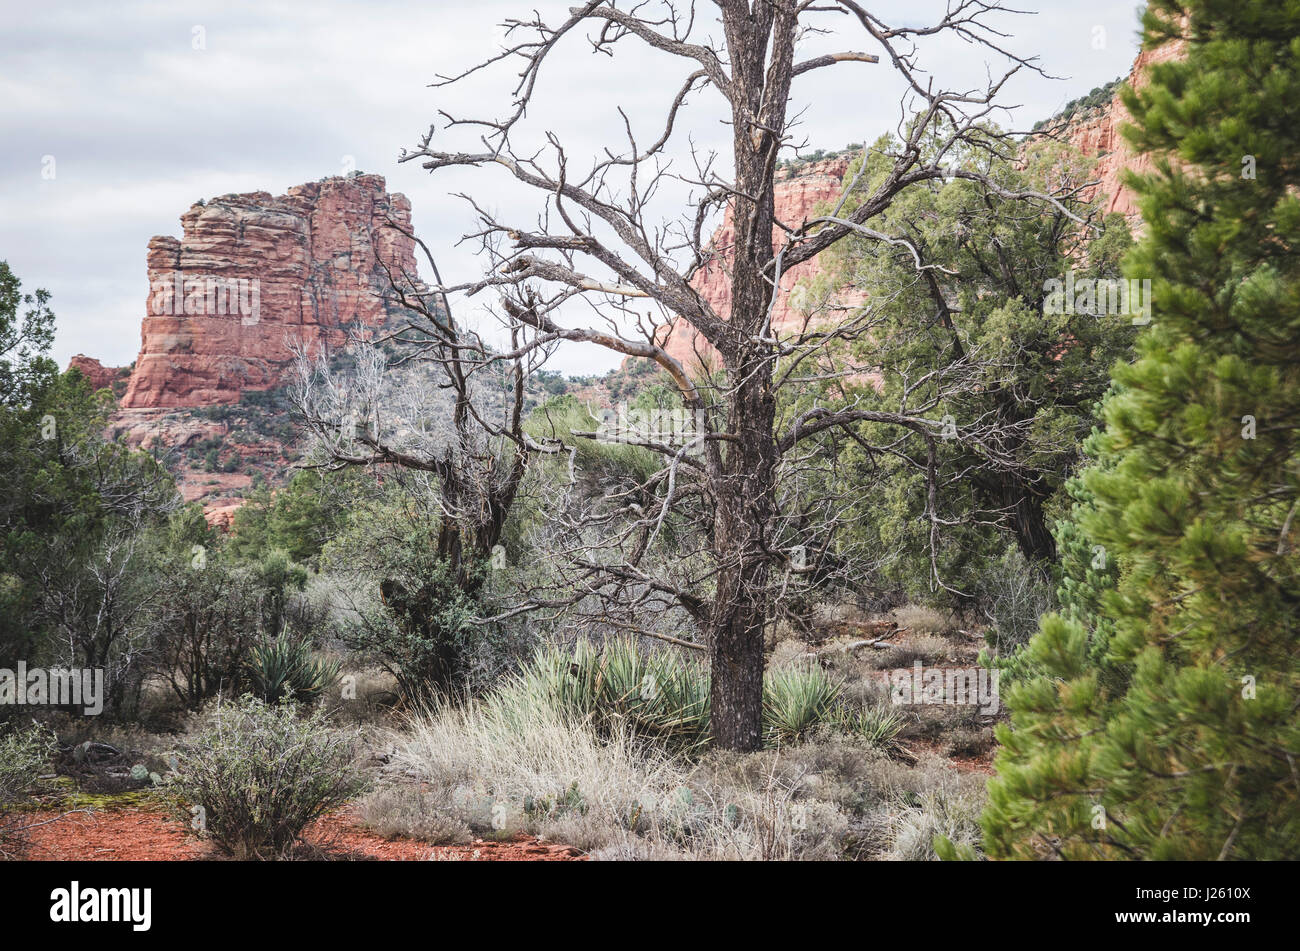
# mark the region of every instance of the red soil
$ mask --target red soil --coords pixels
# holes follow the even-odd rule
[[[920,738],[911,738],[900,744],[905,752],[913,757],[922,750],[942,757],[949,766],[958,771],[983,773],[992,776],[995,772],[994,765],[995,747],[991,746],[988,750],[977,754],[945,754],[942,743],[935,740]]]
[[[104,860],[108,861],[211,860],[223,858],[214,845],[190,835],[183,824],[159,810],[131,808],[75,813],[41,812],[26,814],[33,824],[27,831],[27,845],[21,857],[30,860]],[[475,861],[552,861],[581,860],[585,857],[570,847],[547,844],[523,834],[505,842],[477,840],[468,845],[436,846],[405,838],[386,839],[357,825],[354,817],[345,811],[327,816],[313,824],[304,836],[312,858],[351,861],[466,860]]]
[[[126,810],[62,813],[57,811],[26,813],[22,818],[34,824],[26,832],[26,846],[20,857],[32,860],[191,860],[205,857],[205,844],[186,836],[182,826],[162,813],[131,809]]]

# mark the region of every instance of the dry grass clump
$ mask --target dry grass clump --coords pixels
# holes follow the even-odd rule
[[[357,813],[363,823],[381,835],[390,837],[401,835],[414,837],[435,845],[466,844],[473,838],[469,824],[445,788],[403,783],[396,783],[378,788],[360,800]]]
[[[919,635],[947,636],[956,632],[959,626],[958,622],[951,614],[927,607],[914,604],[910,604],[895,609],[891,615],[901,628]]]
[[[978,756],[987,752],[993,745],[995,741],[992,727],[986,727],[979,729],[972,729],[962,728],[950,733],[943,738],[943,753],[947,756]]]
[[[838,825],[833,809],[797,805],[799,777],[777,770],[753,785],[730,786],[693,780],[691,762],[610,723],[598,733],[589,722],[571,719],[525,691],[503,691],[475,704],[444,706],[412,718],[407,730],[394,736],[394,767],[446,793],[423,800],[419,807],[453,820],[464,819],[472,830],[482,834],[530,832],[600,855],[632,857],[672,853],[699,858],[796,858],[819,845],[819,831]],[[401,830],[401,814],[389,811],[390,831],[417,832],[416,823]]]
[[[794,860],[884,857],[897,847],[895,825],[920,822],[908,797],[948,789],[947,780],[933,779],[929,763],[914,777],[868,739],[822,730],[809,740],[753,754],[708,751],[696,758],[675,754],[622,728],[595,730],[590,723],[563,716],[545,704],[530,706],[527,693],[456,707],[444,706],[414,717],[405,731],[394,735],[393,769],[424,784],[417,790],[369,797],[362,816],[382,832],[418,835],[436,841],[450,830],[502,836],[525,832],[568,844],[603,859]]]
[[[859,707],[878,706],[892,703],[892,691],[888,679],[879,671],[870,668],[863,664],[861,672],[855,677],[846,678],[843,694],[845,701]]]
[[[786,775],[775,775],[756,787],[723,788],[690,781],[690,762],[617,726],[607,725],[599,734],[588,722],[576,721],[543,704],[529,706],[528,694],[516,694],[458,707],[444,706],[413,718],[406,731],[396,736],[394,766],[447,793],[445,800],[430,796],[420,806],[451,819],[464,816],[474,833],[508,835],[521,831],[543,836],[601,856],[629,858],[678,856],[715,859],[795,858],[816,845],[817,830],[833,825],[836,817],[815,804],[811,808],[794,805],[797,784]],[[402,830],[400,813],[388,813],[389,830],[417,834],[418,824]],[[809,811],[813,814],[812,832],[807,827]]]
[[[929,634],[914,634],[910,633],[900,637],[896,644],[886,649],[863,654],[864,663],[877,670],[891,670],[911,667],[917,660],[926,666],[939,665],[953,662],[958,659],[958,651],[952,642],[941,637]]]
[[[443,841],[450,835],[507,836],[526,831],[606,859],[659,859],[674,858],[768,860],[896,857],[921,850],[915,843],[926,828],[955,829],[958,844],[968,841],[959,819],[969,811],[953,790],[978,802],[983,782],[963,787],[937,757],[910,768],[889,758],[909,713],[889,703],[880,688],[845,678],[791,651],[769,667],[764,710],[770,748],[749,755],[712,750],[693,741],[701,727],[693,717],[672,713],[680,706],[697,715],[699,691],[690,672],[664,669],[616,650],[608,654],[585,653],[573,660],[552,652],[492,693],[461,704],[443,704],[413,716],[405,728],[387,738],[393,750],[389,766],[406,789],[376,792],[363,803],[362,817],[377,830]],[[633,692],[648,671],[675,689]]]
[[[884,860],[920,861],[936,859],[933,841],[935,835],[944,835],[957,846],[968,845],[978,849],[981,838],[978,818],[986,801],[985,776],[979,773],[958,771],[952,768],[938,755],[926,751],[911,766],[890,760],[880,764],[871,777],[871,795],[878,798],[881,807],[875,814],[876,850],[872,857]]]
[[[804,663],[810,657],[809,648],[806,642],[793,639],[785,639],[777,642],[770,653],[767,666],[769,670],[779,669]]]
[[[862,622],[868,619],[866,614],[858,605],[850,603],[822,603],[814,606],[812,614],[814,624],[825,626],[847,623]]]
[[[981,832],[978,821],[983,805],[983,798],[967,792],[940,789],[921,795],[916,803],[902,805],[889,824],[887,851],[880,857],[886,860],[911,861],[937,861],[934,844],[936,836],[943,836],[959,848],[966,846],[977,849],[981,841]]]
[[[907,707],[911,714],[901,735],[907,738],[919,737],[947,743],[950,738],[976,735],[987,731],[991,737],[991,727],[976,707],[965,705],[918,704]]]
[[[506,834],[518,831],[546,834],[562,819],[587,816],[603,835],[574,846],[581,848],[608,844],[634,823],[640,804],[655,802],[680,784],[681,774],[670,755],[652,744],[635,742],[627,728],[614,723],[599,734],[591,723],[566,716],[537,693],[516,689],[491,695],[478,702],[455,706],[446,703],[411,718],[406,730],[394,735],[392,766],[445,793],[442,800],[425,799],[425,807],[462,822],[479,834]],[[572,821],[563,825],[572,832]]]
[[[400,687],[392,673],[379,667],[367,666],[350,667],[345,665],[341,671],[337,688],[326,697],[325,702],[332,716],[339,721],[357,724],[375,724],[387,719],[400,699]]]

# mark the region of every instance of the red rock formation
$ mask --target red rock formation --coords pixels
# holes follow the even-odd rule
[[[1117,93],[1107,107],[1097,115],[1071,125],[1065,132],[1066,138],[1084,154],[1098,159],[1096,177],[1100,180],[1096,190],[1105,197],[1104,213],[1122,213],[1136,231],[1142,226],[1135,195],[1121,181],[1125,168],[1144,174],[1152,170],[1150,156],[1136,154],[1120,133],[1121,126],[1131,121],[1131,116]],[[1140,89],[1148,82],[1147,71],[1151,64],[1178,58],[1185,52],[1183,43],[1169,43],[1155,50],[1141,52],[1134,62],[1128,81],[1133,88]]]
[[[1120,127],[1131,118],[1117,94],[1104,111],[1067,127],[1064,137],[1087,155],[1098,158],[1097,176],[1100,180],[1097,190],[1106,197],[1105,211],[1123,213],[1135,228],[1141,224],[1133,193],[1121,185],[1121,175],[1127,167],[1143,173],[1152,167],[1149,157],[1136,155],[1119,133]],[[787,225],[797,225],[812,214],[817,206],[839,196],[849,159],[842,155],[810,166],[776,185],[776,216]],[[732,297],[725,257],[735,234],[729,210],[711,245],[720,255],[694,282],[707,301],[723,316],[728,314]],[[710,362],[717,356],[695,330],[684,321],[677,321],[665,335],[665,350],[691,368],[701,359]],[[791,269],[782,276],[782,292],[773,313],[773,327],[779,332],[801,318],[798,308],[792,306],[791,289],[802,279],[813,277],[821,271],[816,258]],[[1153,64],[1182,56],[1182,44],[1169,44],[1157,50],[1140,54],[1135,61],[1128,81],[1138,89],[1147,82],[1146,69]]]
[[[296,186],[278,198],[264,192],[223,196],[191,207],[182,217],[183,237],[155,236],[148,245],[150,293],[142,329],[142,348],[121,406],[130,408],[194,406],[235,402],[244,389],[265,389],[278,383],[291,358],[290,345],[298,341],[338,346],[346,342],[346,324],[382,325],[392,310],[382,298],[387,279],[380,262],[414,277],[416,270],[412,240],[386,226],[390,219],[410,229],[410,203],[402,194],[388,195],[382,176],[355,175]]]
[[[70,359],[68,369],[78,369],[88,380],[93,390],[110,388],[123,369],[119,367],[104,367],[99,360],[78,353]]]
[[[794,173],[780,171],[775,188],[775,213],[777,220],[790,227],[796,227],[813,214],[818,205],[831,201],[839,195],[851,156],[842,155],[811,164]],[[734,239],[734,225],[729,207],[722,224],[709,244],[719,256],[697,275],[693,283],[718,314],[725,316],[730,312],[731,286],[727,258]],[[705,340],[686,322],[678,320],[665,337],[665,350],[691,368],[701,359],[710,363],[716,356]],[[791,268],[783,273],[781,283],[782,291],[773,310],[773,328],[778,332],[801,318],[798,308],[792,307],[790,290],[800,281],[820,273],[820,266],[816,259]],[[779,229],[774,229],[774,248],[782,233]]]
[[[274,485],[292,473],[293,450],[286,446],[278,433],[259,432],[259,422],[269,421],[263,411],[253,407],[233,407],[219,418],[210,418],[210,411],[190,408],[121,409],[111,416],[107,430],[108,438],[119,439],[132,448],[155,452],[166,457],[184,501],[201,503],[210,524],[225,528],[251,488],[255,472]],[[208,466],[208,455],[212,448],[217,448],[216,467]]]
[[[204,441],[223,438],[228,433],[228,426],[220,422],[205,419],[186,413],[175,413],[162,409],[122,409],[112,415],[106,432],[110,439],[122,439],[130,448],[145,450],[186,450]]]
[[[230,532],[233,527],[235,515],[242,506],[243,501],[232,503],[227,503],[205,506],[203,514],[208,525],[224,533]]]

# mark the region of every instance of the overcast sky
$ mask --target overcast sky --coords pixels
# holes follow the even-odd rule
[[[196,199],[261,189],[280,195],[290,186],[357,168],[382,175],[413,202],[415,228],[432,248],[449,283],[476,275],[476,260],[454,242],[474,221],[457,191],[475,190],[494,209],[525,214],[529,206],[494,174],[457,172],[433,175],[396,159],[402,147],[413,146],[439,110],[499,113],[505,108],[510,69],[453,92],[428,88],[437,75],[460,70],[497,47],[500,20],[536,9],[547,19],[560,20],[573,0],[482,0],[255,2],[127,3],[0,0],[4,16],[0,55],[0,253],[28,289],[48,288],[59,321],[54,355],[63,366],[78,351],[118,366],[136,358],[147,291],[145,247],[153,234],[181,235],[179,217]],[[1094,87],[1127,73],[1138,48],[1133,0],[1020,0],[1033,15],[1003,16],[996,21],[1018,53],[1037,56],[1059,82],[1025,74],[1011,84],[1003,101],[1020,107],[1003,125],[1023,129]],[[616,59],[593,55],[579,39],[551,64],[529,117],[529,134],[560,134],[571,157],[589,160],[604,145],[620,146],[617,105],[640,117],[645,141],[686,72],[677,61],[644,52]],[[794,98],[810,148],[836,149],[890,131],[897,123],[898,87],[887,65],[847,64],[798,79]],[[985,50],[950,41],[923,47],[921,62],[941,83],[965,87],[981,79],[991,58]],[[685,119],[697,145],[722,145],[728,137],[715,105],[702,96]],[[887,22],[917,24],[935,20],[944,3],[890,0],[867,5]],[[620,359],[593,348],[574,347],[551,365],[566,372],[604,372]],[[843,34],[809,39],[804,54],[841,48],[874,51],[868,41]]]

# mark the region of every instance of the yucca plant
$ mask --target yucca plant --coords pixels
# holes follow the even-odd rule
[[[544,708],[590,724],[604,734],[616,723],[636,735],[662,741],[682,752],[696,751],[709,743],[710,683],[706,666],[694,660],[671,651],[643,651],[631,640],[615,639],[598,646],[584,639],[568,647],[548,646],[539,649],[520,673],[486,700],[497,717],[522,729],[532,712]],[[764,679],[764,733],[769,744],[799,740],[818,724],[830,724],[861,735],[882,746],[888,745],[901,729],[901,718],[889,708],[852,711],[841,702],[842,683],[816,664],[770,671]]]
[[[702,665],[668,652],[641,652],[633,642],[619,638],[598,647],[583,639],[568,649],[552,647],[540,649],[511,689],[533,692],[564,715],[587,720],[600,730],[608,726],[615,718],[623,722],[637,734],[656,737],[680,748],[695,748],[707,740],[709,713],[709,680]]]
[[[253,648],[244,666],[252,693],[265,702],[274,704],[286,696],[301,702],[311,702],[337,681],[340,670],[339,661],[315,658],[310,644],[306,641],[283,634],[275,638],[266,640]]]
[[[798,739],[814,727],[833,718],[838,706],[842,685],[819,666],[812,664],[804,666],[793,666],[769,672],[765,679],[763,713],[765,735],[769,742],[787,742]]]
[[[885,750],[893,745],[904,724],[902,714],[890,704],[878,703],[859,708],[842,707],[838,725],[846,732],[864,738],[874,746]]]

